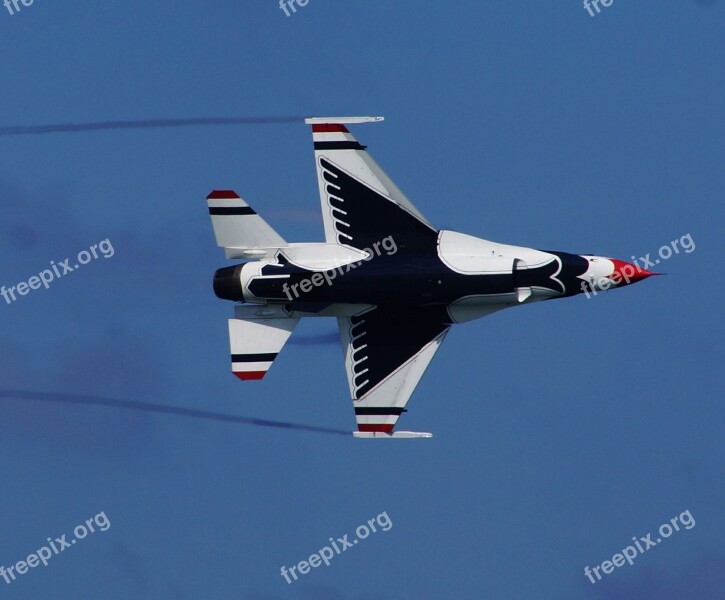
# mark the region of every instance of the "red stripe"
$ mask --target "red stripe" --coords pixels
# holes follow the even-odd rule
[[[361,432],[377,432],[392,433],[394,426],[393,424],[358,424],[358,430]]]
[[[236,371],[232,373],[234,373],[239,379],[244,380],[261,380],[265,375],[267,371],[259,371],[237,372]]]
[[[238,199],[240,198],[235,191],[231,190],[213,190],[207,197],[207,199]]]
[[[334,132],[349,133],[348,129],[344,125],[340,124],[328,123],[330,124],[313,124],[312,129],[313,133]]]

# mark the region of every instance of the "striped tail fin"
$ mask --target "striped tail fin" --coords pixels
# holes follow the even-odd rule
[[[236,259],[264,257],[280,247],[287,246],[286,241],[233,190],[216,190],[207,195],[207,202],[217,243],[220,247],[224,248],[228,259]]]
[[[235,310],[235,318],[229,320],[229,328],[232,370],[233,374],[242,380],[259,380],[264,377],[299,321],[299,318],[292,318],[286,315],[281,309],[257,306],[237,306]]]

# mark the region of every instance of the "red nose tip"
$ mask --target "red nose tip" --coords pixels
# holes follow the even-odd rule
[[[652,272],[641,268],[639,266],[616,259],[609,259],[614,265],[614,270],[612,274],[609,278],[616,282],[618,286],[624,286],[641,280],[653,275],[659,275],[659,273]]]

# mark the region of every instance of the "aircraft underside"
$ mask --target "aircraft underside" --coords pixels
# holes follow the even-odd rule
[[[263,378],[302,317],[337,317],[349,386],[360,437],[431,437],[426,433],[393,431],[417,384],[452,325],[484,316],[504,308],[621,286],[643,279],[653,273],[615,259],[507,245],[433,227],[348,131],[344,124],[379,121],[380,117],[310,118],[326,242],[289,244],[232,190],[216,190],[206,197],[218,246],[225,248],[226,258],[243,262],[217,270],[213,280],[216,296],[236,303],[234,318],[229,320],[232,372],[243,381]]]

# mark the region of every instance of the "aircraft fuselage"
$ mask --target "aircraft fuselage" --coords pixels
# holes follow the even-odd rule
[[[299,244],[278,250],[273,261],[255,261],[221,269],[215,275],[215,291],[220,298],[241,302],[283,305],[291,312],[329,315],[333,305],[362,304],[396,307],[446,307],[452,322],[469,320],[509,306],[578,294],[591,289],[601,289],[601,278],[610,278],[617,268],[614,262],[608,258],[505,245],[442,229],[437,235],[421,236],[400,247],[392,234],[354,255],[348,250],[339,255],[336,244]],[[312,264],[304,259],[311,251],[325,259]],[[627,284],[623,280],[613,285]],[[328,253],[321,252],[322,245]]]

